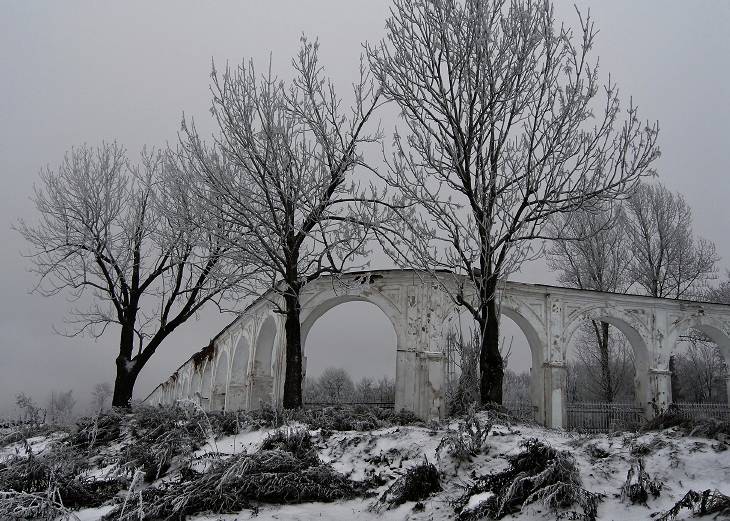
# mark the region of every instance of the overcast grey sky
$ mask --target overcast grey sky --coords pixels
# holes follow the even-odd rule
[[[25,247],[10,226],[19,217],[34,218],[29,198],[40,167],[57,164],[71,145],[117,139],[134,155],[144,145],[162,145],[175,139],[183,110],[206,134],[210,132],[208,83],[211,59],[236,63],[250,56],[262,64],[272,52],[274,68],[285,74],[302,32],[320,38],[322,62],[339,86],[346,89],[356,73],[361,42],[381,38],[389,1],[383,0],[191,2],[176,0],[151,2],[0,1],[0,217],[0,259],[0,415],[11,411],[12,395],[23,390],[43,402],[51,390],[74,388],[83,407],[94,383],[112,380],[116,341],[113,331],[97,343],[88,338],[69,339],[53,334],[52,325],[60,325],[68,304],[62,297],[48,299],[27,293],[34,283],[19,252]],[[695,212],[695,231],[716,243],[725,267],[730,256],[730,242],[726,230],[730,213],[729,155],[730,1],[598,0],[577,2],[582,11],[589,7],[600,31],[594,55],[599,56],[603,76],[610,71],[625,97],[632,96],[643,118],[660,120],[662,157],[657,164],[663,183],[683,193]],[[366,304],[352,304],[324,315],[310,336],[310,371],[327,365],[350,364],[357,375],[376,372],[395,355],[385,345],[392,344],[394,335],[382,313]],[[208,312],[169,339],[141,375],[135,397],[142,397],[231,319]],[[529,266],[516,279],[534,282],[551,282],[552,277],[539,263]],[[574,25],[573,2],[557,2],[557,16]],[[390,132],[396,122],[384,118],[383,127]]]

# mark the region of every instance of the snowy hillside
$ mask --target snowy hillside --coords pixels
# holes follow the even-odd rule
[[[524,520],[543,519],[590,519],[590,504],[597,505],[597,519],[631,521],[658,519],[691,490],[730,493],[730,451],[722,433],[707,437],[689,436],[682,427],[650,432],[589,435],[553,431],[515,421],[491,411],[447,423],[425,425],[411,418],[368,412],[374,423],[392,425],[368,430],[335,430],[349,426],[330,423],[344,413],[327,412],[309,418],[319,429],[302,423],[306,418],[294,418],[277,428],[264,425],[283,421],[241,418],[242,426],[223,415],[205,416],[199,411],[176,416],[149,409],[139,418],[104,416],[68,435],[59,433],[6,443],[0,455],[1,518],[27,515],[31,497],[55,502],[57,509],[37,510],[40,515],[66,515],[71,519],[151,519],[178,511],[195,520],[290,519],[371,519],[375,520],[488,519],[495,517]],[[84,453],[84,463],[74,463],[76,489],[58,480],[52,491],[46,482],[25,491],[18,484],[31,482],[17,469],[34,459],[37,465],[49,456],[56,477],[67,471],[70,460]],[[65,511],[74,500],[83,507],[81,482],[100,491],[94,507]],[[674,519],[692,519],[692,510],[682,509]],[[336,429],[320,427],[324,420]],[[113,427],[113,419],[119,420],[121,427]],[[6,505],[16,505],[15,515]]]

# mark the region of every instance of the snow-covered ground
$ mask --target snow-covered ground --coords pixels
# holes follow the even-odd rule
[[[215,514],[194,516],[193,521],[234,520],[254,519],[261,520],[340,520],[355,519],[392,521],[411,520],[456,519],[451,500],[463,494],[463,486],[476,476],[502,470],[508,466],[505,456],[519,452],[521,441],[535,438],[560,450],[570,451],[576,461],[586,490],[606,495],[599,508],[599,520],[648,521],[654,512],[667,510],[690,490],[716,489],[730,496],[730,451],[725,442],[685,436],[675,430],[639,434],[587,435],[549,430],[537,426],[518,424],[510,426],[496,425],[492,428],[482,451],[470,461],[458,462],[444,451],[437,457],[437,449],[443,436],[458,425],[454,423],[434,428],[413,426],[392,427],[368,432],[353,431],[326,433],[311,431],[321,459],[356,481],[379,475],[385,484],[377,492],[383,491],[408,468],[426,460],[437,465],[442,475],[442,491],[423,501],[423,508],[414,509],[415,503],[407,503],[395,509],[379,513],[369,511],[375,497],[332,503],[314,503],[291,505],[262,505],[258,512],[245,511],[228,515]],[[620,491],[631,465],[639,456],[643,458],[646,472],[663,484],[660,497],[648,499],[648,506],[632,505],[621,501]],[[195,455],[204,456],[207,452],[232,453],[256,451],[271,429],[248,432],[211,441]],[[531,520],[555,519],[555,514],[540,504],[533,504],[508,519]],[[103,507],[77,512],[82,521],[96,521],[109,509]],[[483,494],[470,500],[470,506],[475,506],[488,496]],[[33,439],[34,451],[41,450],[46,441]],[[15,452],[18,447],[8,447],[3,453]],[[686,512],[676,519],[689,519],[690,513]]]

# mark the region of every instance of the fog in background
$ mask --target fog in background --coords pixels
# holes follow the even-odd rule
[[[74,389],[80,409],[87,406],[93,384],[113,380],[117,332],[111,329],[103,339],[65,338],[54,333],[70,306],[62,295],[51,299],[28,293],[36,282],[20,253],[26,247],[10,225],[19,218],[35,218],[29,198],[41,167],[55,167],[69,148],[76,144],[118,140],[134,158],[143,145],[161,145],[175,141],[183,111],[195,120],[202,135],[212,132],[208,86],[212,57],[220,67],[252,56],[262,68],[272,54],[273,68],[285,77],[302,32],[321,41],[321,60],[347,99],[349,82],[356,78],[361,42],[382,37],[389,4],[386,0],[272,1],[211,2],[157,1],[98,2],[0,1],[0,254],[0,415],[13,412],[13,396],[22,390],[44,403],[52,390]],[[694,211],[695,232],[716,242],[723,272],[730,258],[730,244],[726,230],[730,213],[730,160],[728,155],[730,23],[730,3],[723,1],[595,1],[577,2],[583,12],[589,7],[600,31],[595,51],[603,78],[610,72],[622,91],[625,103],[631,95],[643,118],[659,119],[662,156],[656,165],[663,183],[683,193]],[[384,315],[374,306],[360,303],[330,310],[315,326],[307,343],[308,375],[316,375],[327,365],[345,366],[356,376],[394,374],[394,333]],[[169,338],[141,373],[134,397],[142,398],[234,317],[208,310]],[[552,283],[554,277],[537,261],[512,278],[528,282]],[[527,346],[514,346],[510,365],[530,367]],[[557,2],[557,18],[575,25],[573,2]],[[395,125],[392,107],[381,114],[386,140]]]

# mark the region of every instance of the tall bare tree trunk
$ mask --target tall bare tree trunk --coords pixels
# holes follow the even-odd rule
[[[480,398],[482,404],[493,403],[502,404],[502,390],[504,369],[503,362],[499,348],[499,323],[498,308],[495,298],[491,297],[486,303],[486,315],[480,324],[481,335],[480,358]]]
[[[600,360],[603,383],[604,398],[606,402],[612,403],[615,399],[615,391],[610,364],[609,341],[609,324],[606,322],[600,322],[600,328],[595,320],[592,322],[597,339],[600,353]]]
[[[131,362],[134,348],[134,326],[129,324],[123,324],[121,329],[119,354],[116,360],[116,372],[114,389],[112,401],[112,406],[117,407],[129,407],[132,398],[134,386],[139,372],[135,363]]]
[[[302,407],[302,353],[301,336],[299,286],[295,285],[288,290],[285,295],[286,317],[285,323],[286,341],[286,366],[284,388],[283,405],[284,409],[296,409]]]

